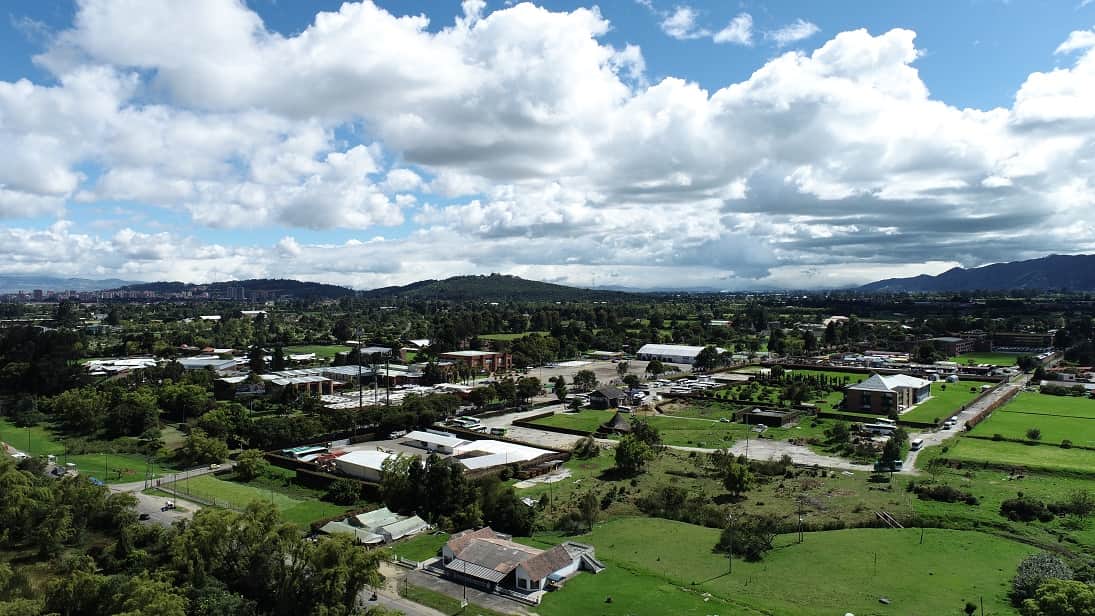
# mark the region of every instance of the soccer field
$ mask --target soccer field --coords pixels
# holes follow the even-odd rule
[[[972,352],[949,358],[949,360],[963,365],[976,364],[989,364],[999,366],[1013,366],[1017,364],[1018,359],[1022,354],[987,352]]]

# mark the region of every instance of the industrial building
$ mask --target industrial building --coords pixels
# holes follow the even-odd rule
[[[656,360],[666,363],[693,365],[698,355],[706,347],[668,344],[645,344],[638,351],[637,355],[640,360]],[[725,349],[715,347],[720,354],[725,352]]]

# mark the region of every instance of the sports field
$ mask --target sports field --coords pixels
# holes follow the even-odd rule
[[[1035,548],[976,532],[928,529],[920,545],[920,530],[860,529],[806,533],[801,544],[791,535],[778,536],[775,548],[758,564],[735,559],[732,573],[728,573],[726,556],[711,551],[721,531],[672,521],[649,518],[619,518],[600,525],[591,533],[574,539],[594,545],[607,570],[597,575],[584,573],[568,581],[564,590],[547,594],[539,612],[545,616],[577,614],[659,615],[664,614],[779,614],[824,615],[851,613],[934,614],[960,613],[965,602],[984,598],[985,614],[1011,614],[1006,595],[1016,564]],[[880,597],[890,600],[884,611],[879,609]]]
[[[1017,364],[1018,358],[1023,354],[1013,353],[983,352],[971,352],[948,358],[948,361],[956,362],[962,365],[977,364],[989,364],[999,366],[1013,366]]]
[[[615,411],[585,409],[577,412],[557,413],[551,416],[533,421],[534,424],[556,427],[591,433],[597,430],[600,425],[612,419]]]
[[[272,502],[281,512],[285,520],[305,528],[313,521],[337,515],[348,508],[313,499],[297,499],[273,490],[269,490],[242,483],[222,480],[210,475],[204,475],[184,481],[179,481],[175,484],[165,483],[164,486],[176,489],[184,499],[186,495],[192,495],[226,508],[241,509],[252,501],[265,500]]]
[[[283,350],[286,355],[293,354],[302,354],[315,353],[318,359],[333,359],[337,353],[350,351],[352,347],[341,345],[300,345],[285,347]]]

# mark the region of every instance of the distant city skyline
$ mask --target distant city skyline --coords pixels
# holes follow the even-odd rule
[[[882,279],[1044,256],[1095,252],[1095,3],[980,0],[910,3],[674,2],[631,0],[608,3],[380,2],[80,0],[74,3],[12,0],[0,30],[0,273],[196,283],[275,276],[365,289],[455,275],[499,272],[576,286],[743,289],[843,287]]]

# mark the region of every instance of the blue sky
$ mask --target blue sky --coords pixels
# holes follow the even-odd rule
[[[0,23],[0,146],[17,154],[0,163],[0,231],[7,272],[192,280],[280,275],[369,287],[463,273],[507,272],[560,282],[729,288],[832,287],[952,267],[1095,248],[1095,217],[1091,211],[1095,56],[1095,3],[980,0],[914,2],[554,2],[514,6],[493,2],[381,2],[365,5],[284,0],[165,2],[11,0]]]

